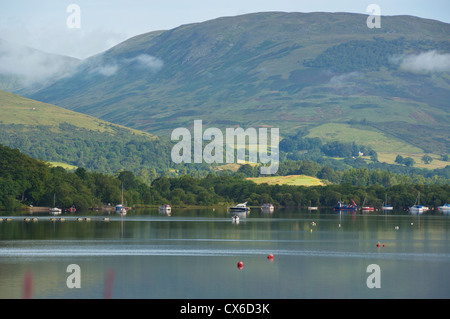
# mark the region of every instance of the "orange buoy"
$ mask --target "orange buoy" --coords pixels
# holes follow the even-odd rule
[[[267,257],[268,260],[273,260],[274,257],[273,254],[269,254]]]
[[[239,261],[237,265],[238,270],[239,269],[242,269],[243,267],[243,262],[241,261]]]

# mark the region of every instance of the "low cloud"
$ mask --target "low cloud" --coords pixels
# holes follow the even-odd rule
[[[149,69],[155,71],[159,71],[163,66],[163,61],[153,56],[151,56],[146,54],[142,54],[138,56],[129,60],[132,62],[137,62],[137,65],[141,67]]]
[[[391,58],[391,62],[398,65],[399,69],[404,71],[416,73],[444,72],[450,72],[450,54],[441,54],[434,50],[418,54],[413,54],[397,56]]]
[[[137,56],[130,58],[113,59],[112,61],[104,61],[102,57],[96,57],[92,60],[86,62],[90,67],[89,73],[94,73],[99,74],[105,76],[112,76],[122,67],[131,67],[136,68],[142,70],[147,70],[152,72],[156,72],[160,70],[163,66],[163,61],[153,56],[145,54],[142,54]]]
[[[24,46],[11,43],[0,39],[0,75],[3,79],[7,78],[8,83],[4,82],[0,88],[9,89],[15,91],[24,88],[29,88],[38,86],[42,87],[59,79],[76,74],[78,72],[85,72],[92,75],[99,75],[107,77],[115,75],[122,67],[134,68],[155,73],[159,71],[164,65],[162,60],[150,55],[142,54],[129,58],[108,59],[103,55],[99,55],[83,60],[73,58],[60,55],[51,54]]]
[[[106,65],[101,65],[96,67],[89,71],[89,73],[99,74],[105,76],[111,76],[115,74],[119,68],[116,64],[108,64]]]
[[[24,86],[29,86],[38,83],[42,83],[52,79],[60,78],[73,72],[78,64],[79,60],[58,55],[50,54],[26,47],[10,43],[6,41],[0,41],[0,75],[7,76],[12,76]]]
[[[360,77],[362,75],[358,72],[349,72],[351,73],[346,73],[338,75],[333,76],[329,81],[329,84],[336,86],[340,86],[345,84],[352,80],[353,80]]]

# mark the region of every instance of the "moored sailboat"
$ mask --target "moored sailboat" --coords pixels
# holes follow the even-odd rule
[[[52,208],[49,210],[50,214],[55,215],[59,215],[63,212],[62,211],[61,209],[56,207],[56,194],[54,194],[54,203],[53,208]]]
[[[123,206],[123,182],[122,185],[122,193],[121,204],[116,205],[116,213],[120,214],[121,215],[125,215],[127,214],[127,210],[126,207]]]
[[[387,210],[393,210],[393,206],[387,204],[387,194],[385,194],[385,201],[384,201],[382,206],[382,210],[386,211]]]
[[[318,210],[318,207],[317,206],[313,206],[311,205],[311,201],[309,201],[308,211],[309,209],[309,211],[314,210]]]
[[[415,204],[409,208],[409,212],[412,213],[417,214],[421,214],[424,212],[428,211],[429,208],[425,206],[421,205],[420,204],[420,192],[418,192],[418,196],[417,196]]]
[[[375,209],[374,207],[370,205],[366,205],[365,202],[366,204],[366,197],[363,202],[361,210],[364,211],[374,211]]]

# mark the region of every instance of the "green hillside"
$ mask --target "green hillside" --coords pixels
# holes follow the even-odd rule
[[[0,98],[1,124],[7,125],[11,124],[28,126],[29,128],[40,125],[48,127],[56,131],[61,124],[67,123],[75,126],[78,128],[93,131],[114,133],[117,128],[126,129],[133,134],[144,136],[150,139],[156,139],[156,136],[140,131],[127,128],[116,124],[112,124],[84,114],[75,112],[50,104],[40,102],[20,96],[15,94],[0,90]]]
[[[114,124],[49,104],[35,101],[4,91],[0,91],[0,113],[2,114],[0,122],[0,144],[20,149],[23,152],[35,158],[46,160],[54,165],[58,165],[66,167],[84,167],[88,169],[106,173],[115,173],[121,170],[133,171],[147,181],[156,178],[159,173],[174,168],[170,160],[170,144],[153,135]]]
[[[152,32],[134,37],[101,54],[86,60],[72,77],[60,80],[32,95],[35,99],[52,103],[119,124],[169,137],[175,127],[191,127],[194,119],[202,119],[205,126],[222,128],[235,126],[252,127],[264,126],[279,127],[283,136],[290,135],[299,129],[313,129],[328,123],[346,123],[364,121],[367,127],[360,127],[372,140],[380,134],[394,138],[405,147],[436,154],[449,154],[448,102],[450,98],[450,73],[436,65],[424,70],[416,69],[424,53],[431,62],[437,55],[450,53],[450,24],[409,16],[385,16],[381,29],[369,29],[366,25],[366,15],[345,13],[296,13],[268,12],[221,18],[200,23],[183,25],[172,30]],[[392,148],[392,145],[381,145],[379,149]]]

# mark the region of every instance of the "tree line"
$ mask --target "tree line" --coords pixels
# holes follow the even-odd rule
[[[177,177],[158,177],[149,185],[130,171],[121,171],[113,175],[87,171],[83,168],[79,168],[74,171],[67,171],[61,167],[51,167],[45,162],[31,158],[18,150],[0,145],[0,208],[10,210],[23,208],[30,205],[39,206],[52,206],[55,196],[57,207],[66,208],[74,206],[80,211],[105,204],[116,204],[121,202],[121,187],[124,187],[124,204],[128,206],[141,205],[159,205],[165,203],[173,205],[229,205],[240,202],[246,202],[250,205],[260,205],[270,202],[276,205],[291,206],[305,206],[310,205],[331,207],[339,200],[349,201],[352,199],[359,204],[366,198],[369,204],[380,206],[387,193],[390,204],[397,208],[406,208],[414,204],[417,192],[421,192],[421,203],[432,206],[439,206],[448,201],[450,197],[450,184],[428,184],[401,183],[385,186],[381,183],[369,184],[370,174],[365,170],[355,171],[355,182],[344,180],[342,183],[311,187],[280,185],[257,184],[246,179],[243,173],[218,175],[211,173],[204,177],[194,177],[190,175],[184,175]]]
[[[275,175],[283,176],[290,175],[305,175],[315,177],[330,183],[339,184],[347,183],[356,186],[364,186],[381,185],[385,187],[389,187],[400,184],[425,184],[429,185],[434,184],[449,184],[450,180],[444,176],[436,174],[427,177],[423,174],[416,173],[415,171],[411,171],[410,174],[400,173],[394,173],[387,170],[383,169],[383,165],[372,167],[365,166],[357,168],[351,168],[344,170],[334,169],[329,166],[306,160],[293,161],[287,160],[280,163],[278,171]],[[244,164],[236,171],[246,177],[256,177],[260,176],[260,172],[259,165]],[[442,169],[442,174],[450,172],[450,165],[446,169]]]
[[[305,207],[309,205],[325,207],[332,207],[340,200],[348,202],[352,199],[360,205],[366,198],[366,204],[371,204],[380,208],[386,196],[394,207],[404,209],[414,204],[418,192],[420,191],[422,204],[433,206],[439,206],[446,202],[450,195],[450,185],[431,185],[399,184],[394,186],[386,187],[378,184],[370,186],[362,186],[352,185],[348,183],[306,187],[306,186],[277,185],[259,184],[246,180],[239,175],[231,176],[215,176],[210,174],[204,178],[194,179],[188,175],[176,178],[170,178],[162,177],[154,181],[151,188],[154,199],[158,199],[160,203],[167,202],[172,204],[185,205],[196,204],[205,205],[228,204],[246,202],[250,205],[257,206],[267,203],[284,206],[298,206]]]

